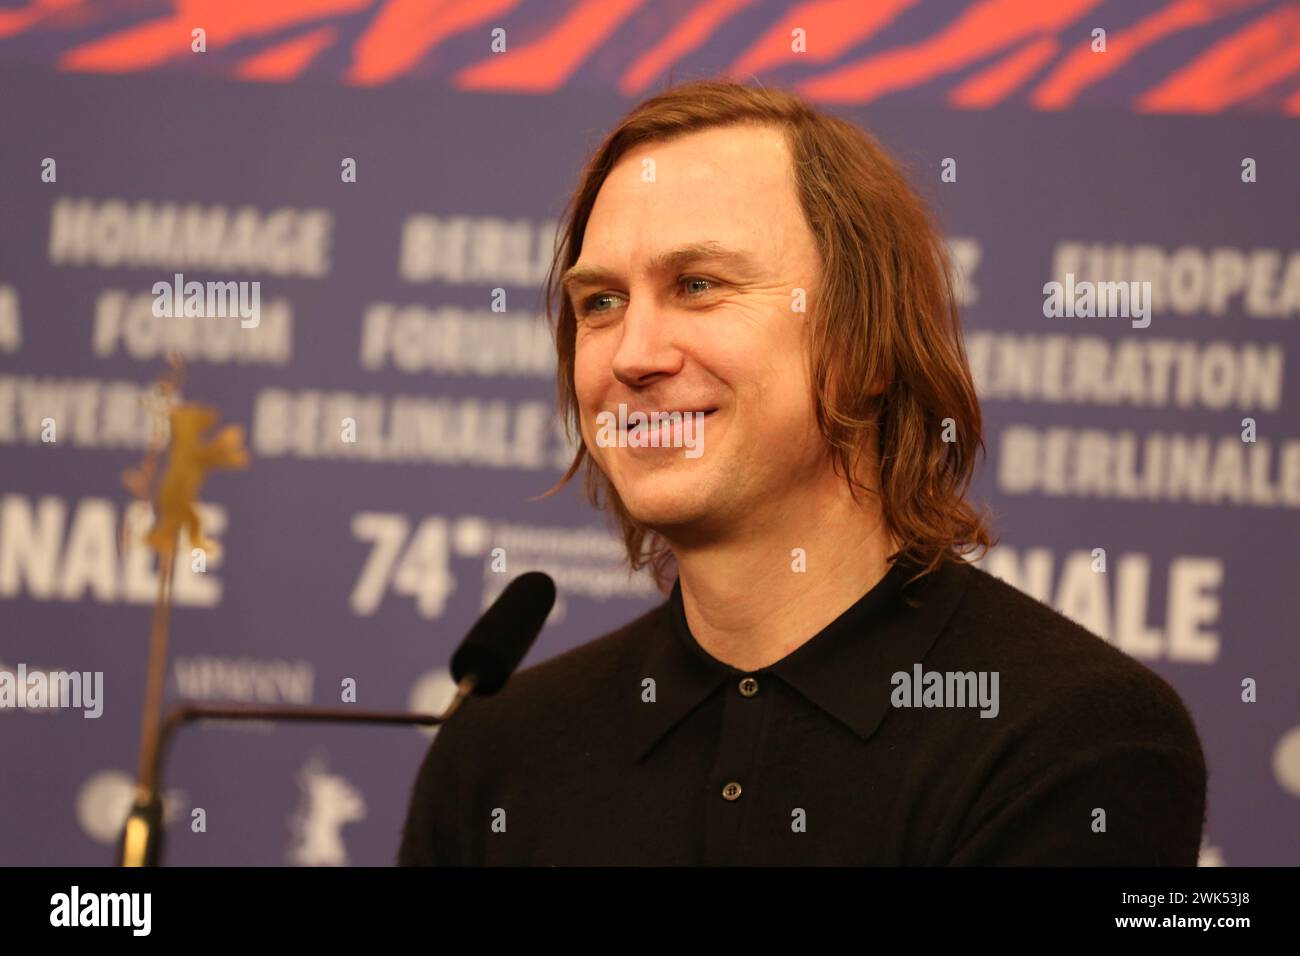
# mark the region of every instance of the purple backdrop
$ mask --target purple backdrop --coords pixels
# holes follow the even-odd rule
[[[627,108],[624,98],[577,90],[536,98],[426,90],[244,85],[197,77],[84,77],[0,68],[0,210],[0,667],[104,672],[103,716],[92,720],[73,709],[0,711],[0,864],[109,863],[134,776],[154,572],[113,545],[131,501],[118,476],[141,459],[145,429],[124,411],[164,367],[159,335],[196,322],[211,326],[189,353],[186,398],[209,402],[249,429],[252,469],[212,475],[204,492],[223,551],[202,576],[182,569],[187,597],[175,609],[167,699],[337,705],[343,680],[356,680],[358,707],[433,706],[445,693],[448,652],[508,576],[543,567],[560,581],[561,605],[526,664],[601,634],[658,600],[649,585],[618,574],[618,548],[575,489],[537,503],[569,458],[553,421],[553,376],[538,283],[561,208],[588,151]],[[1106,113],[960,112],[912,105],[841,110],[899,154],[938,214],[966,276],[963,313],[986,416],[988,457],[973,493],[993,506],[1002,543],[985,566],[1099,631],[1172,681],[1193,710],[1210,762],[1209,818],[1203,864],[1300,863],[1300,588],[1300,439],[1290,349],[1300,345],[1300,256],[1296,121],[1239,114],[1202,119]],[[183,731],[167,774],[170,864],[383,864],[393,861],[411,778],[430,738],[416,729],[204,728]],[[1043,285],[1068,266],[1097,280],[1153,280],[1156,300],[1148,329],[1119,318],[1044,318]],[[232,319],[152,319],[150,286],[179,272],[188,279],[261,281],[261,326],[231,333]],[[1124,493],[1129,441],[1152,493]],[[1137,266],[1092,255],[1093,248],[1149,249]],[[339,442],[339,410],[356,410],[358,445]],[[1154,445],[1165,449],[1174,478],[1149,478]],[[1061,474],[1094,473],[1086,487],[1054,475],[1056,448],[1069,449]],[[494,547],[505,548],[508,574],[491,572]],[[356,159],[357,182],[341,182],[343,159]],[[188,224],[159,244],[168,215]],[[1241,181],[1245,157],[1257,162],[1258,182]],[[944,158],[956,159],[957,181],[940,180]],[[1242,443],[1243,418],[1254,419],[1258,441]],[[57,181],[41,181],[45,158],[56,160]],[[56,441],[41,441],[44,418],[55,420]],[[1257,681],[1257,701],[1242,701],[1245,680]],[[491,311],[495,288],[505,290],[506,311]]]

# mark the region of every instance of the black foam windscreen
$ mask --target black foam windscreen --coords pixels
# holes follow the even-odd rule
[[[545,573],[533,571],[521,575],[509,583],[498,598],[479,619],[457,649],[451,660],[451,675],[457,683],[469,674],[477,675],[473,692],[480,696],[490,695],[501,689],[519,665],[540,632],[555,602],[556,590],[553,580]]]

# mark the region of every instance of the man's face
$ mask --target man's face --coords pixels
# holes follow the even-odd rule
[[[636,521],[683,541],[733,534],[791,506],[799,490],[808,490],[828,459],[816,424],[807,368],[807,312],[796,310],[796,289],[806,292],[808,310],[822,263],[799,204],[788,149],[775,129],[737,125],[693,133],[668,142],[648,143],[624,155],[607,176],[595,202],[575,269],[588,273],[567,284],[577,315],[575,381],[585,445]],[[620,447],[597,441],[602,411],[617,415],[621,403],[631,412],[704,412],[700,455],[691,458],[683,447]],[[682,259],[667,255],[703,243],[724,254],[697,251]]]

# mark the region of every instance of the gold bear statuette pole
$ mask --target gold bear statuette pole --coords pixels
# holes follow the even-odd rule
[[[153,500],[155,520],[144,542],[159,554],[159,588],[153,616],[140,745],[138,781],[133,809],[127,819],[121,850],[122,866],[148,866],[157,864],[163,823],[160,788],[156,772],[166,674],[172,582],[181,529],[185,530],[192,547],[215,552],[217,544],[204,538],[195,502],[209,470],[245,468],[249,463],[242,426],[228,424],[210,438],[204,437],[221,417],[215,408],[179,402],[179,393],[184,374],[179,358],[170,356],[171,371],[158,380],[154,410],[160,425],[140,467],[123,473],[123,484],[139,498]],[[151,496],[159,459],[164,448],[167,453],[167,465]]]

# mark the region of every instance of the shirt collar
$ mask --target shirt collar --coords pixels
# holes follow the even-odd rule
[[[660,614],[637,679],[654,679],[655,702],[639,702],[632,740],[637,761],[643,759],[654,746],[722,683],[755,675],[761,689],[764,675],[774,675],[865,740],[873,735],[889,711],[892,675],[921,662],[955,609],[967,585],[971,568],[963,562],[944,561],[936,571],[910,584],[909,580],[920,568],[900,559],[873,587],[825,628],[778,662],[756,671],[741,671],[714,658],[697,643],[686,621],[678,579]]]

